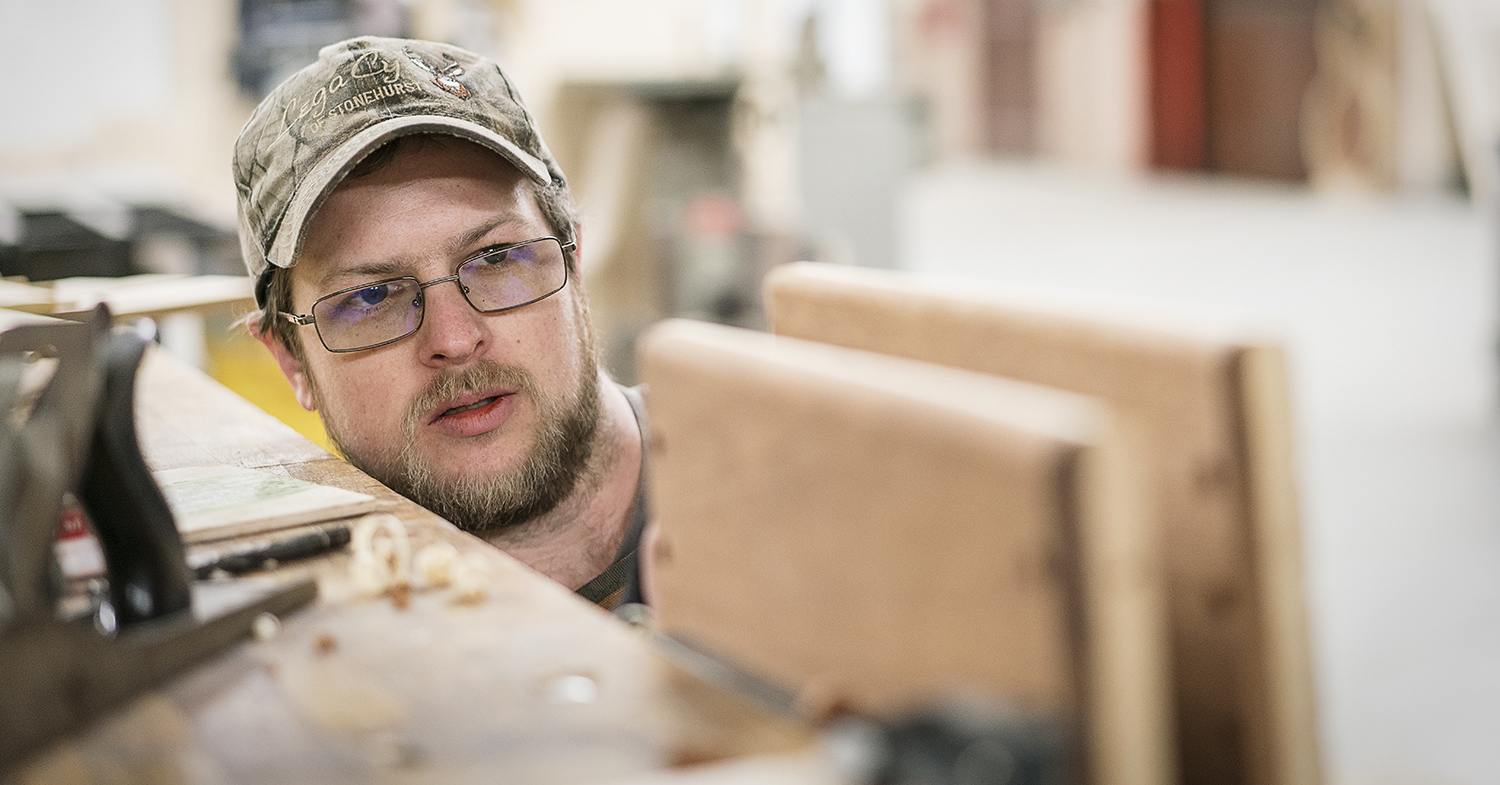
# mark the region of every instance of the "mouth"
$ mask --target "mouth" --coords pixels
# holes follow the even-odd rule
[[[469,405],[450,408],[438,416],[448,416],[478,409],[488,405],[498,400],[499,396],[491,396]]]
[[[487,414],[506,398],[513,394],[508,392],[487,394],[480,393],[468,393],[448,402],[448,406],[436,409],[428,421],[429,426],[446,420],[450,421],[470,419]]]

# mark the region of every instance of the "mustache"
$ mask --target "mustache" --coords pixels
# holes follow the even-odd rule
[[[446,372],[432,378],[414,398],[403,419],[403,429],[409,440],[414,435],[418,424],[431,412],[440,405],[467,392],[476,392],[499,387],[524,392],[534,401],[540,400],[539,391],[535,378],[524,369],[490,360],[483,360],[461,370]]]

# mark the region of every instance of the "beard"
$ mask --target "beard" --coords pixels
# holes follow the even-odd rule
[[[596,363],[584,363],[579,383],[568,397],[543,391],[529,372],[485,359],[465,369],[437,376],[415,397],[402,421],[403,444],[394,461],[375,461],[351,448],[341,439],[334,423],[324,419],[329,439],[358,468],[399,493],[467,531],[482,536],[513,530],[555,509],[585,477],[593,453],[600,416],[599,376]],[[536,405],[538,420],[534,443],[513,471],[487,476],[444,475],[416,449],[415,433],[420,420],[433,409],[467,391],[500,388],[517,390]]]

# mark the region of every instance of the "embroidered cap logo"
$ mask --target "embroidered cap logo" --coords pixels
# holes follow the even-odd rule
[[[406,46],[403,50],[408,59],[421,70],[433,75],[433,82],[441,88],[461,99],[467,100],[471,94],[467,87],[456,78],[464,74],[463,67],[444,52],[443,57],[448,61],[448,65],[439,70],[428,63],[419,55]]]

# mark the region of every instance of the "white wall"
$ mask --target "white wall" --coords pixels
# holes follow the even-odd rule
[[[173,202],[203,218],[232,226],[234,205],[228,165],[232,141],[250,108],[234,87],[230,57],[235,38],[235,0],[0,0],[0,70],[8,76],[0,82],[0,106],[4,107],[0,131],[0,190],[10,195],[65,190]]]

